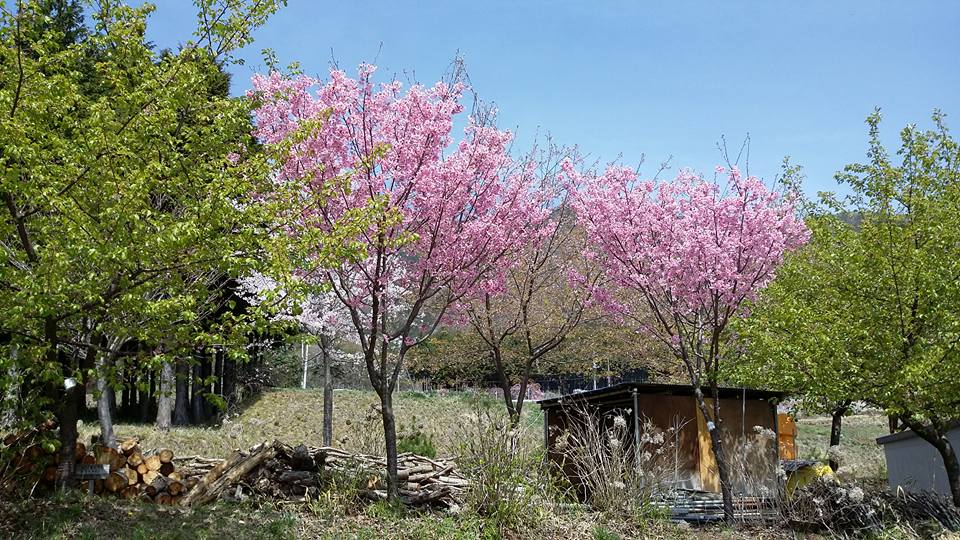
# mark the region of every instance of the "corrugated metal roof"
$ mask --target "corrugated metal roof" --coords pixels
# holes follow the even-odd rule
[[[635,389],[640,394],[685,395],[693,395],[693,388],[689,385],[630,382],[624,382],[609,387],[542,400],[538,402],[542,409],[548,409],[573,401],[603,401],[607,399],[625,398]],[[760,399],[781,399],[787,395],[783,392],[758,389],[723,387],[718,389],[719,397],[725,399],[733,398]],[[703,387],[705,397],[712,397],[709,388]]]

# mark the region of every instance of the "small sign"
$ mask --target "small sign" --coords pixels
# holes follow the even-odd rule
[[[75,467],[75,478],[78,480],[101,480],[106,479],[109,475],[110,469],[110,465],[106,464],[77,464]]]
[[[94,490],[94,480],[102,480],[108,478],[110,471],[110,464],[77,464],[75,467],[74,476],[76,480],[83,481],[87,481],[88,485],[88,493],[93,496]]]

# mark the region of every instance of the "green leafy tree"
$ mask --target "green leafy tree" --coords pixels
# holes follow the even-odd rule
[[[810,414],[829,414],[832,418],[830,446],[840,445],[842,421],[865,384],[866,367],[862,353],[869,345],[870,337],[863,326],[847,327],[836,322],[849,316],[847,296],[835,274],[848,275],[852,270],[839,249],[857,233],[849,224],[832,214],[808,216],[806,222],[812,233],[812,241],[787,259],[771,286],[762,293],[749,318],[737,322],[734,331],[743,361],[727,377],[733,382],[747,386],[774,388],[787,391],[798,400],[798,408]],[[840,464],[831,461],[835,471]]]
[[[268,158],[253,150],[247,101],[205,91],[222,76],[220,67],[231,61],[231,52],[251,41],[250,35],[281,3],[200,0],[197,35],[176,53],[158,54],[144,39],[150,4],[134,8],[112,1],[101,2],[93,17],[95,29],[78,44],[64,43],[64,33],[54,25],[39,33],[31,22],[39,4],[20,2],[3,12],[0,28],[0,189],[4,218],[0,226],[0,303],[7,307],[0,329],[8,338],[2,368],[4,383],[20,382],[20,399],[37,414],[51,410],[59,420],[61,453],[57,485],[67,486],[72,478],[78,389],[94,372],[83,368],[89,351],[101,348],[100,336],[117,333],[116,324],[132,312],[147,325],[134,334],[159,334],[174,321],[194,322],[198,299],[210,295],[203,281],[193,277],[212,268],[235,276],[278,259],[264,256],[267,227],[272,221]],[[90,57],[97,91],[88,91]],[[215,330],[222,333],[239,331],[239,325],[226,324]]]
[[[814,228],[816,238],[810,247],[794,256],[771,289],[763,296],[743,334],[751,355],[768,357],[767,375],[801,391],[807,401],[835,404],[861,400],[885,410],[933,446],[942,457],[954,501],[960,507],[960,467],[956,450],[946,435],[953,421],[960,417],[960,384],[955,377],[960,369],[960,149],[947,130],[942,113],[933,114],[934,129],[923,131],[909,125],[900,132],[901,146],[894,158],[887,151],[879,138],[880,111],[868,117],[869,135],[868,162],[849,165],[836,177],[851,188],[852,195],[842,200],[824,196]]]

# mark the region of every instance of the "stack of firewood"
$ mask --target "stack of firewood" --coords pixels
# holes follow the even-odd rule
[[[398,471],[399,493],[401,501],[408,505],[436,505],[450,507],[459,503],[469,483],[455,468],[455,464],[452,460],[432,459],[410,453],[400,453],[398,457]],[[385,458],[350,453],[340,449],[327,447],[317,449],[316,453],[322,457],[325,470],[338,474],[352,475],[359,473],[366,478],[366,489],[360,492],[365,497],[377,500],[387,499],[385,474],[386,466]]]
[[[92,481],[94,493],[111,493],[127,498],[138,498],[164,504],[175,504],[208,470],[191,466],[179,471],[174,464],[172,451],[164,448],[151,453],[142,451],[137,437],[121,440],[116,449],[100,444],[94,444],[89,448],[81,442],[77,442],[72,456],[76,465],[109,465],[109,474],[105,479],[80,482],[81,487],[87,489]],[[31,486],[31,490],[44,487],[52,487],[56,481],[61,455],[56,450],[49,432],[56,428],[56,422],[48,421],[31,429],[7,435],[2,441],[11,458],[0,465],[0,492],[14,487]]]
[[[80,486],[87,490],[91,481],[94,492],[144,500],[162,504],[191,506],[203,504],[222,497],[240,498],[250,495],[293,501],[309,500],[333,480],[361,486],[358,496],[378,501],[387,498],[385,458],[351,453],[335,448],[292,447],[278,441],[258,445],[245,452],[236,451],[226,459],[189,456],[175,458],[172,450],[143,451],[135,437],[120,441],[117,449],[95,443],[89,448],[78,442],[73,456],[77,464],[108,464],[109,473],[106,479],[83,481]],[[400,500],[409,505],[457,506],[470,483],[457,472],[452,461],[405,453],[398,456],[398,475]],[[30,476],[37,485],[52,486],[56,479],[59,454],[39,444],[43,431],[53,429],[54,425],[39,427],[32,431],[5,438],[3,442],[9,448],[15,448],[14,458],[0,472],[0,486]]]
[[[154,452],[142,452],[137,438],[130,438],[120,441],[117,449],[96,443],[88,450],[83,443],[76,443],[75,456],[78,464],[94,464],[109,465],[110,472],[106,479],[81,482],[81,486],[87,490],[89,482],[93,482],[93,492],[98,493],[113,493],[125,498],[134,498],[169,505],[175,504],[196,481],[196,477],[185,476],[182,471],[177,471],[173,461],[173,452],[168,449],[161,449]],[[57,473],[56,464],[47,467],[43,472],[42,481],[51,485],[55,480]]]
[[[0,494],[27,486],[34,486],[47,466],[55,463],[57,458],[54,454],[54,446],[42,444],[52,438],[51,431],[57,428],[57,422],[52,419],[39,424],[33,428],[9,434],[3,437],[0,453]]]
[[[327,447],[320,448],[294,447],[275,441],[272,445],[265,442],[252,448],[247,452],[235,452],[229,459],[212,465],[209,471],[180,502],[186,506],[203,504],[223,496],[257,495],[289,500],[304,500],[313,491],[318,491],[323,483],[337,475],[362,485],[359,495],[371,499],[378,500],[387,498],[385,475],[386,464],[384,458],[350,453],[340,449]],[[458,505],[469,482],[455,470],[455,464],[450,460],[433,459],[406,453],[398,456],[399,467],[398,474],[400,499],[408,505],[432,505],[450,507]]]

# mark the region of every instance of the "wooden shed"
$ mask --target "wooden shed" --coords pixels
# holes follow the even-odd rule
[[[628,382],[597,390],[572,394],[538,402],[544,414],[544,437],[549,459],[563,468],[565,456],[557,447],[558,438],[576,422],[576,417],[588,411],[595,415],[628,417],[634,437],[628,444],[639,443],[644,428],[672,434],[674,442],[672,451],[677,457],[676,472],[671,479],[672,488],[720,493],[720,483],[706,422],[698,407],[691,386],[681,385]],[[760,495],[753,492],[767,488],[774,489],[778,481],[776,471],[779,463],[777,403],[785,396],[780,392],[740,388],[720,388],[719,393],[723,442],[728,455],[733,455],[741,468],[749,469],[754,478],[760,477],[760,484],[752,480],[733,487],[736,495]],[[710,405],[713,397],[704,389]],[[758,446],[757,439],[764,439],[762,446]],[[576,485],[576,478],[569,478]]]

